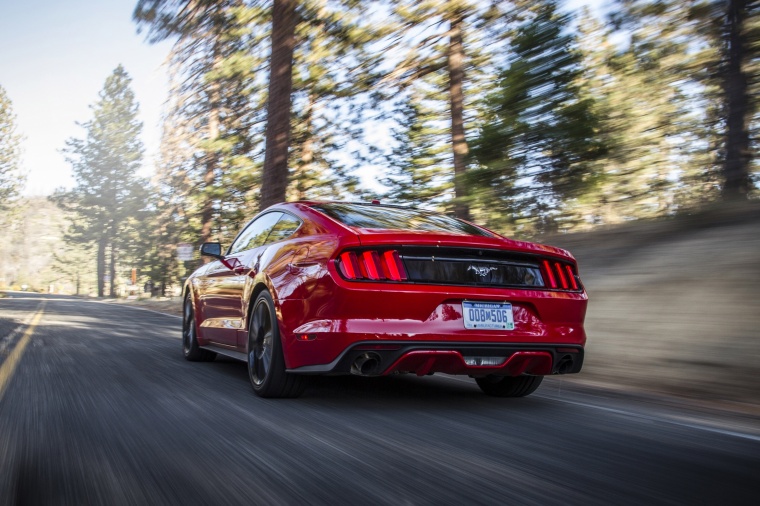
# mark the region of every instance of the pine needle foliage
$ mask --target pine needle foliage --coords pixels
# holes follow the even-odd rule
[[[131,219],[139,216],[147,200],[146,189],[148,184],[136,175],[142,161],[143,147],[139,137],[143,125],[137,119],[138,105],[130,85],[132,80],[120,64],[107,79],[97,101],[91,107],[93,118],[79,125],[85,130],[85,138],[70,138],[66,144],[67,161],[72,165],[76,185],[71,191],[59,192],[56,198],[58,204],[76,216],[65,239],[76,243],[95,244],[98,287],[98,295],[103,296],[107,284],[109,296],[115,296],[115,281],[118,259],[128,246],[124,239]]]

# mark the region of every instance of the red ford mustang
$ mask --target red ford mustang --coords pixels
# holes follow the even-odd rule
[[[568,252],[553,247],[508,239],[481,227],[432,212],[386,205],[337,202],[299,202],[274,205],[258,215],[240,232],[224,255],[219,243],[203,243],[201,253],[215,259],[190,275],[184,289],[183,350],[188,361],[209,361],[219,354],[246,361],[254,392],[263,397],[295,397],[303,391],[308,374],[349,374],[376,376],[410,372],[421,376],[437,372],[470,375],[486,394],[507,397],[525,396],[536,390],[545,375],[580,372],[586,338],[583,325],[588,298],[579,280],[576,262]]]

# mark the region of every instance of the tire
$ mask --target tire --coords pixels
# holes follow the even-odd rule
[[[185,298],[183,306],[183,316],[182,339],[183,353],[186,360],[196,362],[209,362],[215,359],[217,353],[200,348],[197,339],[197,331],[192,303],[189,293]]]
[[[492,375],[475,379],[481,390],[488,395],[498,397],[523,397],[531,394],[537,389],[543,380],[543,376],[532,376],[526,375],[513,377],[507,376],[497,376]]]
[[[249,378],[254,391],[258,396],[268,398],[293,398],[299,396],[304,390],[306,386],[306,377],[287,373],[285,369],[285,363],[279,331],[279,327],[271,295],[265,290],[258,295],[251,312],[248,329],[248,350],[247,348]]]

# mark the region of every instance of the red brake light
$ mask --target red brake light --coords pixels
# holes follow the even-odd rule
[[[366,251],[362,253],[363,264],[365,268],[367,273],[367,277],[372,280],[384,279],[385,277],[380,266],[379,257],[378,253],[375,251]]]
[[[574,274],[571,266],[566,264],[565,267],[573,290],[578,290],[578,285]]]
[[[350,251],[341,253],[338,257],[337,267],[343,277],[349,280],[363,279],[376,280],[406,281],[408,278],[404,265],[400,258],[399,253],[395,250],[385,251],[381,253],[376,250],[369,250],[358,252]]]
[[[544,269],[548,276],[549,280],[550,287],[556,289],[558,286],[552,270],[551,264],[546,260],[545,259],[543,263],[544,265]]]
[[[387,268],[388,278],[395,281],[407,280],[407,275],[403,264],[400,259],[398,252],[394,250],[384,252],[383,255],[384,263]]]
[[[562,266],[559,262],[555,262],[554,265],[557,271],[563,289],[568,289],[568,284],[565,275],[563,271]]]
[[[356,254],[353,252],[345,252],[340,255],[340,262],[339,267],[343,276],[349,279],[355,279],[360,276],[358,274],[359,269],[357,267],[358,262],[357,261]]]
[[[573,265],[564,262],[543,260],[543,269],[548,279],[546,286],[551,289],[570,290],[579,290],[580,286],[574,272]]]

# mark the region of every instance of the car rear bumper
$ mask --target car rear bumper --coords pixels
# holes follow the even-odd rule
[[[515,352],[547,351],[549,358],[532,358],[525,372],[535,374],[552,374],[559,362],[556,350],[562,348],[584,349],[586,338],[583,323],[587,302],[586,293],[561,293],[542,290],[531,290],[397,284],[388,286],[368,283],[333,282],[333,276],[325,276],[304,298],[281,298],[279,310],[282,319],[280,328],[287,370],[295,372],[332,373],[350,373],[357,347],[376,345],[381,359],[380,369],[372,374],[389,374],[396,371],[424,372],[427,362],[433,363],[429,372],[450,372],[460,374],[490,374],[487,370],[467,365],[465,357],[480,356],[469,352],[469,347],[492,349],[506,360]],[[463,301],[511,304],[515,328],[499,330],[465,328]],[[516,362],[504,364],[503,373],[516,369]]]
[[[328,372],[349,372],[350,367],[335,368],[341,359],[359,346],[369,347],[374,344],[378,349],[394,347],[409,351],[425,350],[458,351],[464,357],[481,355],[469,352],[469,347],[484,347],[505,358],[516,351],[549,350],[553,364],[557,363],[555,350],[559,348],[583,349],[586,341],[582,320],[567,318],[563,321],[546,321],[544,305],[552,309],[560,302],[570,306],[575,312],[569,311],[572,316],[585,310],[585,300],[518,301],[512,297],[515,326],[514,330],[475,330],[465,328],[462,317],[462,305],[460,301],[447,299],[432,310],[426,310],[427,318],[394,318],[388,317],[366,318],[320,319],[297,325],[284,324],[281,328],[287,369],[309,371],[303,367],[313,366],[315,371]],[[471,369],[455,366],[464,364],[464,358],[450,357],[445,359],[438,353],[434,361],[439,371],[460,371],[469,375]],[[285,301],[282,314],[300,314],[298,301]],[[391,367],[387,360],[397,361],[402,354],[383,353],[383,366]],[[421,366],[411,367],[412,357],[397,365],[396,369],[418,370]],[[542,311],[545,319],[539,318]],[[384,369],[382,373],[393,371]]]
[[[396,373],[414,373],[420,376],[438,372],[450,374],[464,374],[474,376],[483,376],[492,374],[508,376],[518,376],[522,374],[544,375],[555,374],[568,374],[580,372],[583,364],[584,350],[580,345],[476,343],[472,342],[454,342],[364,341],[352,345],[331,362],[326,364],[304,366],[287,370],[288,372],[304,374],[354,374],[368,376],[381,376]]]

